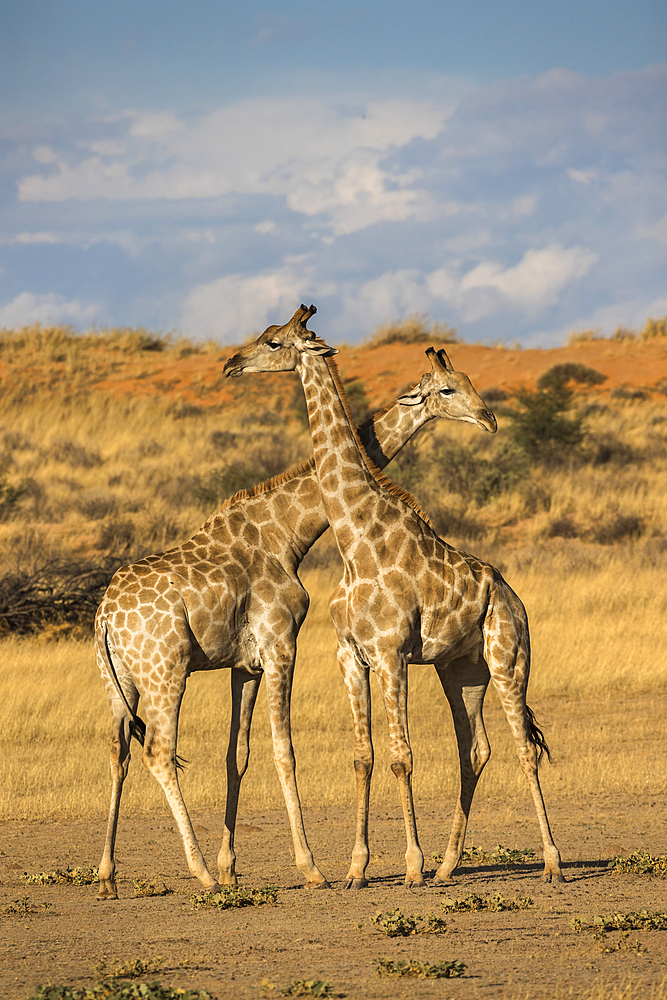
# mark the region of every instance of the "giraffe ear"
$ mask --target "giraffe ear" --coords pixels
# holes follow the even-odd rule
[[[337,349],[331,347],[322,341],[306,340],[303,345],[306,353],[315,356],[323,356],[327,357],[335,355],[339,353]]]
[[[414,391],[397,398],[399,399],[396,401],[403,405],[412,406],[421,404],[424,400],[424,394],[418,391]]]

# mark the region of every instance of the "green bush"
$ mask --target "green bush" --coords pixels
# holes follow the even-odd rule
[[[506,411],[511,423],[509,431],[510,438],[517,448],[531,459],[545,464],[559,462],[573,455],[581,445],[584,436],[582,415],[578,413],[571,414],[575,395],[566,384],[557,384],[533,390],[525,387],[514,390],[513,397],[518,406]]]

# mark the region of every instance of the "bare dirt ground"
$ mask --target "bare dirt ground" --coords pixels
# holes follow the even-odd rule
[[[373,812],[370,887],[359,892],[345,891],[342,886],[352,841],[352,814],[306,814],[307,828],[316,859],[331,881],[331,890],[305,891],[291,860],[291,842],[285,815],[280,811],[246,814],[240,820],[237,847],[240,883],[248,887],[278,886],[277,904],[222,911],[195,910],[189,898],[199,885],[188,876],[179,838],[166,812],[155,820],[121,817],[118,847],[120,900],[96,903],[94,886],[29,886],[20,881],[21,874],[98,863],[103,837],[103,822],[9,823],[0,826],[0,910],[26,896],[31,915],[0,915],[0,996],[9,1000],[26,1000],[40,983],[90,985],[99,980],[96,964],[153,959],[160,971],[143,978],[185,988],[203,987],[219,998],[261,996],[263,979],[282,989],[295,980],[318,979],[332,983],[332,995],[353,998],[406,997],[503,998],[582,996],[608,983],[607,997],[618,996],[617,988],[631,981],[646,996],[667,977],[667,931],[633,931],[624,939],[615,931],[602,944],[573,930],[572,920],[619,912],[667,910],[667,879],[611,872],[606,864],[613,855],[641,848],[655,855],[665,853],[665,802],[628,794],[625,798],[552,804],[550,810],[554,834],[565,863],[566,884],[544,884],[538,863],[507,867],[487,865],[462,868],[454,886],[408,891],[402,884],[403,829],[398,810]],[[534,905],[525,911],[448,914],[445,934],[389,938],[375,930],[368,919],[378,912],[400,908],[405,915],[441,913],[442,899],[469,895],[531,896]],[[528,805],[479,805],[474,812],[467,844],[539,849],[536,822]],[[379,956],[431,962],[458,960],[467,966],[463,978],[431,980],[379,978],[373,963]],[[422,808],[418,817],[427,870],[432,874],[437,866],[430,855],[445,848],[447,827],[436,808]],[[196,816],[197,831],[213,872],[219,843],[220,817]],[[174,893],[163,897],[133,898],[133,878],[163,881]]]

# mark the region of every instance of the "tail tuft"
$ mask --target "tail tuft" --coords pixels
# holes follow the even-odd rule
[[[138,715],[134,715],[131,719],[129,725],[131,737],[134,737],[141,746],[144,746],[146,731],[146,725],[142,719]]]
[[[538,750],[538,760],[540,762],[545,753],[548,760],[552,764],[552,758],[546,738],[543,732],[536,723],[534,714],[530,708],[526,705],[525,709],[527,726],[529,731],[529,737]]]

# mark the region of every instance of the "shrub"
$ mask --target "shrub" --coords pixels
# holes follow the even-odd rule
[[[583,418],[581,414],[568,415],[573,403],[573,391],[564,384],[531,390],[525,387],[515,390],[513,395],[518,407],[507,411],[511,422],[510,437],[516,446],[533,460],[545,463],[561,462],[577,450],[583,440]]]
[[[104,559],[100,563],[80,562],[70,559],[48,558],[27,568],[19,567],[0,578],[0,632],[24,635],[41,632],[56,626],[63,635],[80,630],[91,631],[97,607],[120,561],[113,558]]]
[[[667,337],[667,316],[657,319],[649,318],[646,323],[644,329],[640,333],[640,337],[644,340],[652,339],[658,337]]]
[[[543,390],[564,388],[568,382],[574,382],[580,385],[591,386],[602,384],[606,380],[607,376],[588,366],[578,363],[568,362],[558,364],[548,369],[537,381],[537,387]]]
[[[428,314],[412,313],[402,320],[382,323],[364,343],[372,347],[377,347],[397,342],[404,343],[458,343],[459,339],[456,329],[447,324],[434,321],[429,323]]]

